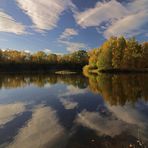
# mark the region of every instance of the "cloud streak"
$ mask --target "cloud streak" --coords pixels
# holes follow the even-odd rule
[[[140,29],[138,29],[147,24],[148,22],[148,21],[146,21],[148,18],[148,13],[146,12],[139,12],[141,13],[129,15],[122,19],[118,21],[113,24],[104,32],[104,36],[107,38],[108,38],[113,35],[116,36],[125,35],[126,37],[135,36],[144,32],[146,30]]]
[[[76,42],[70,41],[71,37],[74,36],[78,35],[78,31],[77,31],[72,28],[66,28],[63,33],[62,33],[58,39],[58,41],[61,45],[62,44],[66,46],[66,50],[71,53],[79,50],[86,49],[87,47],[87,45],[83,43],[79,42]]]
[[[73,95],[77,95],[86,93],[88,91],[87,88],[83,89],[81,89],[77,87],[75,87],[71,85],[67,86],[66,92],[60,94],[59,97],[69,97]]]
[[[83,28],[91,27],[95,27],[100,31],[98,32],[103,34],[105,38],[109,38],[111,36],[118,36],[123,35],[127,37],[134,36],[138,35],[144,32],[145,32],[144,27],[148,22],[148,1],[146,0],[135,0],[131,2],[127,3],[123,5],[123,4],[115,0],[112,0],[108,2],[97,2],[94,8],[90,8],[82,12],[76,11],[74,15],[74,17],[78,25],[79,25]],[[102,24],[104,26],[105,24],[105,29],[101,29]]]
[[[79,42],[66,41],[60,40],[59,42],[65,45],[66,46],[66,50],[71,53],[79,50],[86,49],[87,47],[87,45],[83,43]]]
[[[26,28],[22,23],[16,22],[16,20],[9,15],[2,11],[0,11],[0,32],[4,32],[13,33],[18,35],[27,34],[26,29]]]
[[[66,137],[65,131],[63,127],[60,124],[57,117],[56,112],[56,111],[49,107],[37,107],[34,111],[32,117],[32,118],[26,125],[26,126],[21,129],[20,130],[14,139],[15,140],[6,147],[10,148],[14,148],[19,147],[25,148],[40,147],[58,147],[58,143],[57,145],[58,141],[60,146],[61,143],[60,143],[62,140],[63,142]]]
[[[62,15],[63,11],[73,6],[73,5],[70,0],[48,0],[50,1],[44,0],[16,0],[19,7],[29,16],[33,23],[37,31],[42,32],[46,30],[51,30],[56,27],[61,15]]]
[[[61,41],[63,39],[70,40],[67,38],[71,38],[70,37],[78,35],[78,31],[74,30],[76,29],[70,28],[66,28],[62,34],[60,36]]]
[[[80,113],[79,113],[75,121],[76,121],[76,123],[84,126],[85,127],[92,129],[99,135],[107,135],[113,137],[117,135],[120,135],[123,131],[128,130],[129,130],[129,126],[123,122],[119,120],[116,120],[115,117],[105,118],[101,116],[96,112],[91,112],[84,110]]]
[[[114,20],[122,17],[122,16],[127,14],[128,13],[126,9],[127,8],[124,8],[121,4],[116,1],[112,0],[112,1],[104,3],[98,2],[97,3],[95,7],[94,8],[90,8],[83,12],[76,12],[76,14],[74,16],[76,20],[76,21],[80,26],[84,28],[89,27],[96,26],[94,27],[101,25],[101,23],[111,20],[113,21]]]
[[[14,119],[16,116],[25,111],[25,104],[21,103],[16,103],[14,104],[8,104],[0,105],[0,114],[1,112],[0,117],[0,126],[1,126]]]
[[[69,99],[67,99],[61,98],[60,100],[64,107],[64,108],[68,110],[76,108],[78,105],[78,103],[73,101]]]

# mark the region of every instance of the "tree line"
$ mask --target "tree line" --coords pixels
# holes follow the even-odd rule
[[[82,50],[80,50],[70,54],[60,55],[52,54],[48,54],[42,51],[38,51],[38,52],[32,54],[27,52],[14,50],[1,50],[0,48],[0,70],[2,71],[7,69],[16,70],[34,70],[38,69],[42,70],[59,69],[73,69],[78,70],[82,69],[82,67],[88,63],[88,56],[86,51]]]
[[[38,52],[32,54],[27,52],[14,50],[1,50],[0,48],[0,71],[5,71],[9,69],[10,71],[21,70],[49,70],[53,69],[64,70],[82,70],[83,66],[85,66],[84,70],[86,71],[95,70],[95,69],[100,70],[124,70],[147,69],[148,67],[148,61],[147,63],[148,55],[148,42],[140,43],[134,38],[126,39],[125,38],[121,36],[122,37],[112,37],[108,40],[103,43],[103,45],[98,48],[96,48],[87,52],[83,50],[80,50],[70,54],[60,55],[52,54],[48,54],[42,51],[38,51]]]
[[[89,63],[85,68],[86,71],[96,69],[101,70],[118,69],[122,70],[135,69],[143,69],[148,68],[148,60],[147,62],[148,56],[148,42],[140,43],[134,38],[126,39],[122,36],[120,37],[111,37],[109,40],[105,41],[101,47],[97,48],[94,49],[89,52]]]

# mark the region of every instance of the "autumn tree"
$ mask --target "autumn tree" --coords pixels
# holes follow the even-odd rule
[[[98,57],[100,53],[100,49],[96,48],[88,52],[89,60],[89,64],[90,68],[96,69],[97,67],[97,63]]]
[[[114,47],[114,38],[112,37],[104,43],[100,48],[100,53],[98,57],[97,64],[98,69],[111,69],[112,67],[112,51]]]
[[[49,54],[48,53],[47,58],[48,63],[55,64],[57,63],[57,55],[55,54]]]
[[[147,61],[148,57],[148,43],[139,44],[138,41],[135,40],[135,38],[126,39],[123,37],[111,37],[109,40],[105,41],[103,45],[100,47],[93,50],[88,53],[90,53],[89,64],[86,68],[89,70],[90,69],[109,70],[114,70],[116,69],[123,70],[138,69],[136,68],[140,69],[148,67]]]
[[[126,41],[126,47],[124,51],[123,67],[126,68],[130,67],[131,68],[138,68],[137,65],[140,60],[141,57],[142,59],[142,54],[143,52],[141,46],[135,39],[136,38],[132,38]]]
[[[144,68],[148,68],[148,61],[147,63],[148,57],[148,42],[144,42],[142,45],[143,54],[143,58],[141,60],[141,65],[145,66],[144,67]]]
[[[122,62],[123,58],[124,50],[126,47],[126,41],[124,37],[118,37],[120,38],[115,38],[113,42],[112,57],[112,66],[115,68],[120,68],[122,66]]]
[[[43,63],[46,61],[46,56],[45,52],[41,51],[40,51],[36,52],[36,53],[32,55],[32,59],[34,62]]]
[[[77,51],[71,54],[71,58],[72,62],[77,63],[84,64],[82,63],[87,64],[88,60],[88,56],[87,52],[83,50],[78,50],[80,51]]]

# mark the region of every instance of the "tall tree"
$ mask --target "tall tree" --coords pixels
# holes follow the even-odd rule
[[[117,69],[121,67],[122,65],[123,56],[124,50],[126,47],[126,41],[124,37],[118,37],[120,38],[115,38],[113,42],[112,57],[112,64],[113,68],[117,68]]]

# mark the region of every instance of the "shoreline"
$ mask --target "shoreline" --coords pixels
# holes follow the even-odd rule
[[[25,70],[24,71],[22,70],[11,71],[7,70],[5,71],[0,71],[0,75],[5,74],[17,74],[15,73],[20,74],[48,74],[63,75],[78,74],[82,73],[82,70]]]
[[[111,74],[130,74],[134,73],[132,74],[137,73],[148,73],[148,68],[144,69],[103,69],[99,70],[99,69],[90,70],[89,73],[93,73],[96,74],[100,73]]]

